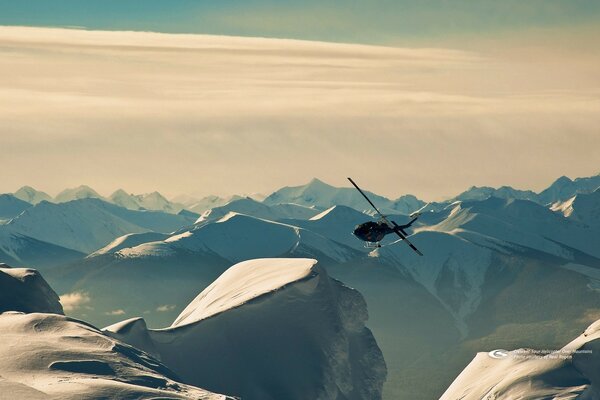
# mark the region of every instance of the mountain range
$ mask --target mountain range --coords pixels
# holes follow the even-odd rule
[[[240,196],[222,205],[216,198],[211,209],[196,213],[187,209],[150,211],[91,197],[54,204],[44,200],[36,204],[13,202],[14,195],[6,196],[5,221],[0,227],[0,262],[39,268],[60,295],[90,300],[70,307],[68,314],[107,326],[125,317],[142,316],[150,328],[168,325],[199,291],[207,287],[233,263],[249,259],[269,257],[314,258],[329,275],[360,291],[369,305],[369,326],[384,354],[388,371],[383,398],[438,399],[478,351],[522,347],[552,348],[564,344],[597,319],[600,296],[600,175],[572,180],[563,176],[539,193],[508,188],[472,188],[445,202],[427,203],[407,195],[394,200],[368,193],[371,198],[390,218],[400,224],[409,220],[408,214],[421,210],[421,215],[410,231],[410,239],[426,256],[419,257],[403,244],[388,237],[379,249],[368,249],[350,233],[357,224],[375,219],[366,202],[353,188],[336,188],[316,179],[303,186],[282,188],[261,201]]]

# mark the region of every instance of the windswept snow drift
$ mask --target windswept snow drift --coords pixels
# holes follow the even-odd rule
[[[157,356],[188,383],[219,392],[225,392],[241,397],[245,400],[366,399],[380,399],[387,371],[382,354],[365,322],[368,317],[365,300],[358,292],[329,277],[326,272],[311,259],[258,259],[235,264],[192,301],[169,328],[158,330],[147,330],[143,319],[133,319],[105,328],[106,333]]]
[[[154,399],[158,398],[183,399],[226,400],[225,396],[217,395],[195,387],[176,382],[175,374],[159,362],[141,351],[107,336],[95,328],[83,322],[60,315],[63,311],[57,295],[48,285],[37,271],[29,269],[0,268],[0,313],[0,359],[0,399],[127,399]]]
[[[94,399],[184,399],[223,400],[227,398],[195,387],[177,382],[174,374],[162,364],[141,351],[107,336],[88,324],[58,314],[40,314],[5,313],[0,315],[0,399],[59,399],[63,400]]]
[[[549,354],[541,353],[527,349],[521,349],[497,355],[495,359],[488,353],[478,353],[476,357],[456,379],[440,399],[443,400],[474,400],[487,399],[502,400],[525,399],[585,399],[594,400],[600,398],[600,319],[587,329],[583,334],[561,349]]]

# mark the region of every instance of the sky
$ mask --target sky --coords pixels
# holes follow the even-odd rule
[[[508,186],[541,190],[559,176],[589,176],[600,172],[600,74],[600,48],[600,2],[594,1],[347,1],[154,1],[10,1],[0,0],[0,150],[4,164],[0,192],[11,192],[26,184],[54,194],[66,187],[88,184],[106,196],[119,187],[136,194],[156,190],[172,196],[182,193],[227,195],[237,193],[269,193],[281,186],[305,184],[314,176],[335,185],[346,185],[345,176],[352,176],[367,189],[393,198],[409,192],[429,201],[453,196],[473,185]]]

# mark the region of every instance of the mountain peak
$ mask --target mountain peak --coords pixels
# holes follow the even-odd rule
[[[55,197],[55,202],[65,202],[73,200],[88,198],[98,198],[102,199],[102,196],[89,186],[85,185],[81,185],[74,188],[65,189]]]
[[[309,183],[304,186],[309,187],[328,188],[332,188],[334,187],[330,185],[319,179],[315,177],[316,178],[311,179]]]
[[[34,205],[42,201],[51,201],[51,197],[47,193],[37,190],[30,186],[24,186],[17,190],[14,194],[15,197],[19,199],[27,202]]]
[[[127,196],[131,195],[124,190],[122,189],[118,189],[116,190],[108,197],[112,199],[113,198],[123,196]]]

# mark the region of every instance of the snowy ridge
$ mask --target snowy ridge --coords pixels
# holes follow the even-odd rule
[[[0,385],[3,397],[10,392],[10,398],[37,399],[61,398],[66,400],[89,399],[158,398],[181,399],[226,400],[226,396],[219,395],[176,381],[174,374],[158,361],[138,350],[109,337],[90,325],[56,314],[31,314],[5,313],[0,316]]]
[[[88,257],[98,256],[104,254],[116,253],[120,250],[140,245],[145,243],[163,240],[169,237],[170,235],[156,232],[147,232],[143,233],[134,233],[121,236],[102,248],[89,255]]]
[[[169,328],[158,330],[147,330],[142,319],[133,319],[105,328],[106,332],[117,339],[140,346],[145,350],[157,353],[163,362],[190,383],[216,391],[227,388],[228,392],[249,400],[359,399],[380,399],[387,370],[383,357],[371,333],[364,325],[368,317],[365,301],[359,293],[328,277],[327,273],[313,259],[262,259],[243,262],[233,266],[192,301]]]
[[[575,221],[566,221],[560,216],[548,209],[530,201],[507,199],[492,198],[477,202],[463,202],[456,205],[448,218],[437,224],[423,229],[445,232],[457,232],[458,235],[467,236],[464,232],[470,232],[470,240],[484,239],[478,243],[484,245],[487,237],[503,241],[517,250],[521,248],[529,248],[544,252],[568,260],[572,260],[574,256],[571,249],[575,249],[600,259],[600,249],[594,243],[600,242],[600,232]]]
[[[294,204],[285,203],[269,206],[250,198],[240,198],[232,201],[222,206],[213,208],[204,212],[195,223],[202,223],[211,220],[216,220],[221,218],[232,212],[249,215],[259,218],[274,221],[293,218],[296,219],[308,219],[319,212],[313,208]]]
[[[144,257],[153,255],[172,254],[179,250],[198,252],[211,252],[233,262],[238,262],[246,259],[283,256],[289,254],[307,254],[315,251],[342,263],[354,255],[349,248],[316,234],[291,225],[266,220],[232,212],[218,220],[202,225],[198,225],[189,230],[172,236],[162,241],[146,243],[141,245],[119,250],[116,254],[126,257]],[[230,245],[235,242],[235,246]]]
[[[180,326],[197,322],[222,312],[239,306],[254,298],[275,290],[285,285],[307,277],[317,261],[309,259],[256,259],[239,263],[229,269],[219,277],[220,278],[208,287],[185,308],[173,323],[172,327]]]

